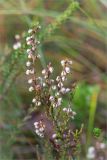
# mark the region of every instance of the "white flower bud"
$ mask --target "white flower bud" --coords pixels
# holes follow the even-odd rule
[[[30,74],[30,70],[26,70],[26,75],[29,75]]]
[[[36,41],[37,44],[40,44],[40,41]]]
[[[35,131],[37,135],[40,135],[39,129],[36,129]]]
[[[44,128],[42,127],[38,130],[41,132],[45,131],[44,130]]]
[[[60,92],[64,94],[66,93],[66,89],[64,88],[65,87],[61,88]]]
[[[34,74],[34,69],[30,70],[30,73],[33,74]]]
[[[27,63],[26,61],[26,65],[28,68],[31,64],[31,62],[29,60]]]
[[[70,92],[71,91],[70,88],[66,88],[66,93]]]
[[[29,79],[28,82],[30,85],[33,81],[33,79]]]
[[[20,48],[21,48],[21,43],[19,42],[17,42],[17,47]]]
[[[65,81],[66,79],[66,77],[64,76],[62,76],[62,81]]]
[[[28,55],[30,53],[31,49],[27,49],[26,53],[27,52]]]
[[[70,73],[70,68],[69,67],[65,67],[65,69],[66,73]]]
[[[52,82],[50,83],[54,83],[54,80],[53,79],[49,80]]]
[[[52,137],[54,140],[57,136],[57,134],[53,134]]]
[[[40,106],[41,104],[41,102],[39,100],[37,103],[37,106]]]
[[[54,97],[52,96],[50,96],[49,100],[52,101],[54,101]]]
[[[15,37],[15,39],[18,39],[16,40],[20,39],[20,35],[16,34]]]
[[[55,95],[55,96],[59,96],[60,94],[58,91]]]
[[[29,54],[28,57],[30,59],[33,57]]]
[[[63,111],[66,112],[67,112],[67,108],[63,108]]]
[[[36,50],[36,46],[33,46],[32,49],[34,52]]]
[[[46,85],[46,83],[41,84],[43,85],[44,88]]]
[[[38,122],[35,122],[34,124],[35,128],[38,128]]]
[[[42,81],[42,77],[38,77],[37,79],[41,81]]]
[[[58,85],[58,87],[63,87],[63,83],[59,82]]]
[[[66,76],[66,72],[64,71],[62,71],[61,74],[61,76]]]
[[[42,74],[46,74],[46,70],[44,68],[42,71]]]
[[[96,158],[95,157],[95,149],[92,145],[92,147],[89,147],[87,155],[87,158],[92,159]]]
[[[27,45],[31,45],[32,43],[33,42],[29,40],[28,42],[27,40]]]
[[[27,37],[26,39],[27,43],[30,39],[31,41],[31,37]]]
[[[49,77],[46,75],[43,77],[46,79]]]
[[[62,98],[58,98],[57,106],[60,106],[62,101]]]
[[[67,110],[67,113],[71,113],[72,111],[71,107],[70,109],[69,107]]]
[[[58,102],[61,102],[62,100],[62,98],[58,98]]]
[[[56,86],[55,85],[51,87],[53,88],[51,89],[56,90]]]
[[[41,29],[41,26],[38,26],[39,29]]]
[[[13,49],[16,50],[20,48],[21,48],[21,44],[22,43],[18,42],[13,45]]]
[[[101,149],[105,149],[106,146],[105,143],[100,143],[100,147]]]
[[[39,135],[42,139],[44,136],[44,134],[40,133]]]
[[[31,92],[35,89],[32,87],[33,86],[29,87],[29,92]]]
[[[49,67],[50,74],[51,73],[53,72],[53,67]]]
[[[58,76],[57,75],[56,81],[59,82],[60,81],[60,77]]]
[[[66,65],[65,64],[65,60],[62,60],[61,63],[62,66]]]
[[[38,53],[37,58],[41,58],[41,55],[39,54]]]
[[[57,103],[53,103],[52,106],[53,104],[53,108],[54,108],[58,107]]]
[[[34,30],[30,29],[28,31],[29,34],[33,32],[32,31]]]
[[[36,99],[34,97],[32,101],[34,103],[36,103]]]
[[[76,114],[77,113],[73,111],[72,113],[74,117]]]

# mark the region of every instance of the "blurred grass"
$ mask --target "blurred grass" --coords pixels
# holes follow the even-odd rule
[[[39,20],[42,26],[42,30],[38,36],[42,41],[39,51],[42,56],[42,66],[45,66],[46,62],[52,61],[56,69],[58,74],[59,70],[58,60],[59,61],[64,58],[69,58],[73,60],[73,75],[72,73],[73,82],[79,82],[73,101],[74,111],[75,109],[78,115],[75,120],[75,124],[79,127],[82,123],[88,121],[87,117],[88,115],[90,119],[95,117],[95,124],[97,123],[96,120],[97,115],[92,115],[91,109],[93,105],[93,101],[91,98],[94,94],[94,83],[101,87],[99,101],[101,101],[102,96],[104,89],[107,96],[107,59],[106,49],[107,43],[107,34],[106,30],[107,26],[106,15],[107,17],[106,5],[103,5],[107,2],[103,0],[90,0],[86,0],[80,1],[80,7],[71,17],[71,15],[66,19],[66,23],[62,23],[55,29],[53,34],[50,34],[50,28],[53,26],[49,24],[51,23],[56,24],[57,19],[59,20],[60,15],[64,15],[63,13],[72,1],[68,0],[66,1],[62,0],[51,0],[53,1],[47,0],[30,0],[32,1],[22,0],[19,1],[15,0],[0,0],[0,30],[1,34],[0,41],[0,74],[2,75],[0,78],[0,97],[2,94],[3,98],[0,104],[0,127],[3,131],[0,135],[0,142],[3,141],[3,146],[0,150],[2,156],[0,158],[2,159],[11,160],[13,155],[11,155],[9,148],[11,148],[12,141],[10,140],[14,139],[19,128],[15,127],[22,121],[23,117],[26,113],[26,108],[30,106],[30,97],[27,97],[27,84],[25,84],[25,78],[24,76],[26,56],[23,54],[12,51],[12,45],[14,41],[13,35],[16,33],[22,34],[21,33],[26,30]],[[101,108],[107,109],[102,106],[107,106],[106,97],[103,101],[103,105],[100,105],[99,110],[99,115]],[[90,124],[85,126],[87,130],[94,124]],[[16,133],[14,133],[12,128],[15,128]],[[14,134],[14,138],[9,139],[10,135],[12,138]],[[97,110],[98,105],[94,105]],[[6,146],[5,141],[9,141]],[[40,69],[38,64],[38,73]],[[97,95],[100,92],[95,91]],[[103,122],[104,125],[107,125],[106,122]],[[90,128],[88,133],[90,134],[91,130]],[[95,102],[97,104],[97,98]],[[92,88],[92,92],[90,91]]]
[[[99,86],[94,86],[92,89],[94,90],[90,100],[89,116],[89,119],[87,133],[87,142],[86,147],[88,148],[89,147],[92,140],[92,134],[94,127],[94,123],[96,111],[98,98],[100,91],[100,90]]]

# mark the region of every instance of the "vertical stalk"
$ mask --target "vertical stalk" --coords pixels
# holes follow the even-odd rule
[[[95,116],[97,105],[98,96],[100,91],[100,90],[99,86],[95,86],[95,88],[93,92],[91,97],[90,104],[89,118],[88,127],[87,138],[87,142],[86,149],[88,147],[91,141],[92,129],[93,131],[94,123]]]

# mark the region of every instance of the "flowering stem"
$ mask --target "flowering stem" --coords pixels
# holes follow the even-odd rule
[[[52,106],[49,108],[51,109],[51,113],[53,120],[54,124],[55,122],[55,127],[56,127],[58,132],[61,134],[61,131],[59,127],[56,119],[54,115],[54,111]]]
[[[55,21],[51,24],[44,30],[43,34],[40,35],[39,39],[42,40],[46,37],[45,36],[47,37],[51,35],[57,28],[59,28],[60,25],[68,19],[70,18],[68,17],[72,17],[71,16],[74,12],[75,11],[76,11],[78,7],[79,9],[79,3],[76,1],[72,0],[70,5],[68,7],[64,12],[64,13],[57,17]]]

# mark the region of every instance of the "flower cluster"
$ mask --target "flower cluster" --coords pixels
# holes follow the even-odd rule
[[[61,61],[62,70],[60,74],[56,77],[53,79],[54,68],[50,61],[49,63],[46,67],[42,69],[40,77],[39,75],[38,77],[35,68],[35,64],[36,60],[41,58],[37,51],[37,48],[40,43],[37,39],[36,34],[39,29],[40,29],[40,25],[35,28],[31,29],[28,31],[28,35],[26,38],[27,51],[26,51],[28,56],[28,60],[26,63],[27,70],[26,71],[26,75],[28,76],[29,92],[34,92],[34,96],[32,100],[32,103],[36,109],[40,109],[40,107],[45,107],[45,112],[49,119],[49,116],[53,122],[53,126],[55,133],[52,134],[50,140],[52,143],[55,149],[59,148],[63,146],[67,148],[71,147],[74,143],[76,144],[72,138],[73,135],[70,122],[71,122],[70,119],[74,119],[74,117],[76,114],[71,108],[71,107],[70,97],[67,106],[66,108],[64,105],[64,95],[66,98],[71,95],[69,94],[72,92],[72,88],[70,88],[66,87],[66,83],[68,75],[70,75],[72,71],[72,61],[67,59]],[[40,136],[40,137],[44,137],[44,133],[46,128],[45,125],[41,119],[39,122],[34,122],[35,130],[36,134]]]
[[[61,106],[62,102],[62,95],[63,95],[70,92],[72,90],[69,88],[65,88],[64,85],[64,81],[67,80],[67,75],[71,73],[71,67],[72,61],[68,60],[62,60],[61,63],[63,69],[60,76],[57,76],[55,80],[51,79],[51,74],[53,73],[54,69],[51,63],[48,64],[46,68],[42,70],[42,76],[40,77],[36,77],[36,74],[34,66],[35,61],[39,58],[40,58],[40,55],[36,53],[37,51],[37,47],[40,42],[35,38],[35,34],[41,27],[39,26],[35,29],[30,29],[28,32],[29,36],[26,38],[26,42],[27,46],[29,46],[27,50],[28,57],[28,61],[26,63],[27,68],[26,73],[26,75],[29,75],[30,77],[28,80],[28,84],[30,85],[29,90],[29,92],[36,91],[35,97],[33,98],[32,102],[37,106],[39,106],[43,104],[44,96],[45,95],[48,95],[45,97],[46,99],[45,103],[49,104],[50,103],[53,107],[57,107]],[[48,94],[45,94],[48,87],[48,91],[51,91],[46,93]]]
[[[21,48],[21,41],[20,43],[21,38],[20,35],[16,34],[18,35],[15,35],[15,42],[13,46],[13,49],[16,50],[20,48]]]
[[[65,107],[67,108],[63,108],[63,110],[64,112],[72,117],[73,120],[74,118],[74,117],[76,114],[77,113],[73,111],[70,107]]]
[[[35,37],[35,33],[36,35],[37,31],[42,27],[38,26],[36,28],[30,29],[28,31],[28,36],[26,38],[26,43],[28,47],[27,52],[26,50],[28,57],[28,61],[26,63],[27,70],[26,71],[26,75],[30,76],[29,77],[28,82],[29,86],[30,84],[29,88],[29,92],[35,91],[38,92],[41,90],[41,86],[42,85],[38,84],[38,79],[40,79],[40,77],[38,78],[36,78],[36,72],[34,66],[36,60],[40,58],[40,55],[36,53],[37,51],[37,47],[40,43]],[[32,100],[32,103],[37,104],[35,105],[40,106],[41,104],[41,102],[38,97],[36,98],[35,96]]]
[[[105,160],[106,155],[107,151],[107,147],[105,143],[97,141],[94,146],[90,146],[88,149],[87,156],[88,159],[94,159],[101,160]]]
[[[41,137],[44,137],[45,125],[42,121],[38,121],[40,122],[36,122],[34,123],[35,129],[36,134]]]
[[[88,148],[87,158],[90,159],[94,159],[95,157],[95,148],[92,146]]]
[[[69,92],[70,92],[70,88],[65,88],[63,83],[64,83],[65,80],[67,80],[67,75],[71,73],[71,67],[72,61],[68,60],[63,60],[62,59],[61,64],[63,68],[63,69],[60,76],[57,76],[56,81],[57,81],[58,89],[60,94],[65,94]]]

